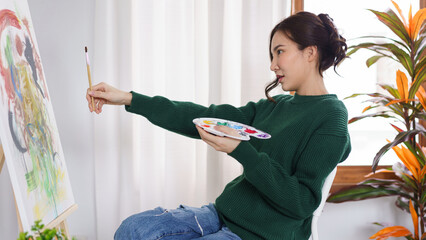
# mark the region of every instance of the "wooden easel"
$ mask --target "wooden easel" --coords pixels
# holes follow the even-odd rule
[[[46,223],[44,228],[53,228],[60,229],[63,234],[70,240],[71,240],[66,220],[67,217],[78,208],[77,204],[74,204],[70,207],[51,222],[47,224]],[[14,194],[15,201],[15,205],[18,222],[19,227],[19,231],[21,232],[25,231],[23,229],[22,222],[21,220],[19,211],[16,202],[16,198]],[[5,161],[5,156],[2,145],[0,145],[0,174]]]

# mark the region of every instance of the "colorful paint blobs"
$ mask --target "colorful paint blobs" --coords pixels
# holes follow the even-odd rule
[[[247,125],[232,121],[214,118],[197,118],[192,121],[197,125],[203,128],[207,131],[211,133],[216,135],[225,136],[242,140],[250,140],[250,136],[253,136],[257,138],[264,139],[269,139],[271,136],[268,134],[258,130],[253,127]],[[239,136],[235,136],[223,133],[224,132],[217,131],[212,128],[212,126],[226,126],[231,128],[237,130]]]
[[[6,159],[15,193],[15,197],[20,199],[18,208],[22,218],[29,222],[23,222],[24,231],[30,231],[30,227],[33,222],[40,219],[45,223],[49,223],[73,204],[74,200],[65,164],[62,150],[50,100],[39,54],[35,41],[28,6],[26,0],[5,0],[0,3],[0,82],[1,102],[0,107],[1,141],[5,151]],[[15,11],[4,6],[12,6],[21,10],[18,15]]]

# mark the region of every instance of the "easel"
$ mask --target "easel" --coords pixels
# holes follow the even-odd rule
[[[53,228],[60,229],[63,234],[70,240],[71,240],[69,232],[67,225],[66,218],[73,212],[78,208],[77,204],[74,204],[48,224],[45,224],[45,229],[48,228]],[[23,229],[22,222],[21,220],[19,211],[16,202],[16,198],[14,194],[15,201],[15,205],[18,222],[19,227],[19,231],[21,232],[25,231]],[[0,174],[5,161],[5,156],[2,145],[0,145]]]

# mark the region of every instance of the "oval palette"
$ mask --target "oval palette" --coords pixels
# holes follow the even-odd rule
[[[255,128],[244,124],[232,121],[222,119],[214,118],[197,118],[193,119],[193,123],[207,131],[213,134],[220,136],[224,136],[232,138],[246,141],[250,140],[250,136],[252,136],[261,139],[267,139],[271,138],[271,135]],[[214,129],[214,126],[218,126],[221,125],[226,126],[234,129],[238,131],[239,136],[229,135]]]

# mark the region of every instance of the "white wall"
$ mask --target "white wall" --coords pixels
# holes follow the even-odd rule
[[[89,46],[89,52],[93,44],[95,0],[29,0],[30,9],[42,60],[65,156],[75,199],[80,208],[68,218],[68,224],[72,235],[77,235],[79,239],[95,239],[96,233],[93,164],[93,140],[92,135],[93,119],[87,110],[87,106],[84,95],[88,84],[84,59],[84,46]],[[365,201],[339,204],[326,204],[323,214],[319,221],[319,232],[321,239],[330,240],[353,240],[366,239],[380,229],[371,222],[385,222],[397,225],[402,225],[413,229],[408,215],[394,207],[394,198],[383,198]],[[16,217],[11,186],[6,168],[0,175],[0,240],[16,239],[17,235]]]
[[[320,239],[325,240],[338,240],[342,239],[347,240],[354,240],[367,239],[381,229],[381,227],[373,224],[375,222],[389,224],[389,226],[399,225],[404,226],[412,231],[413,227],[410,216],[406,213],[396,208],[395,203],[396,197],[386,197],[384,198],[367,200],[356,202],[349,202],[337,204],[326,203],[323,213],[319,219],[318,230]]]

